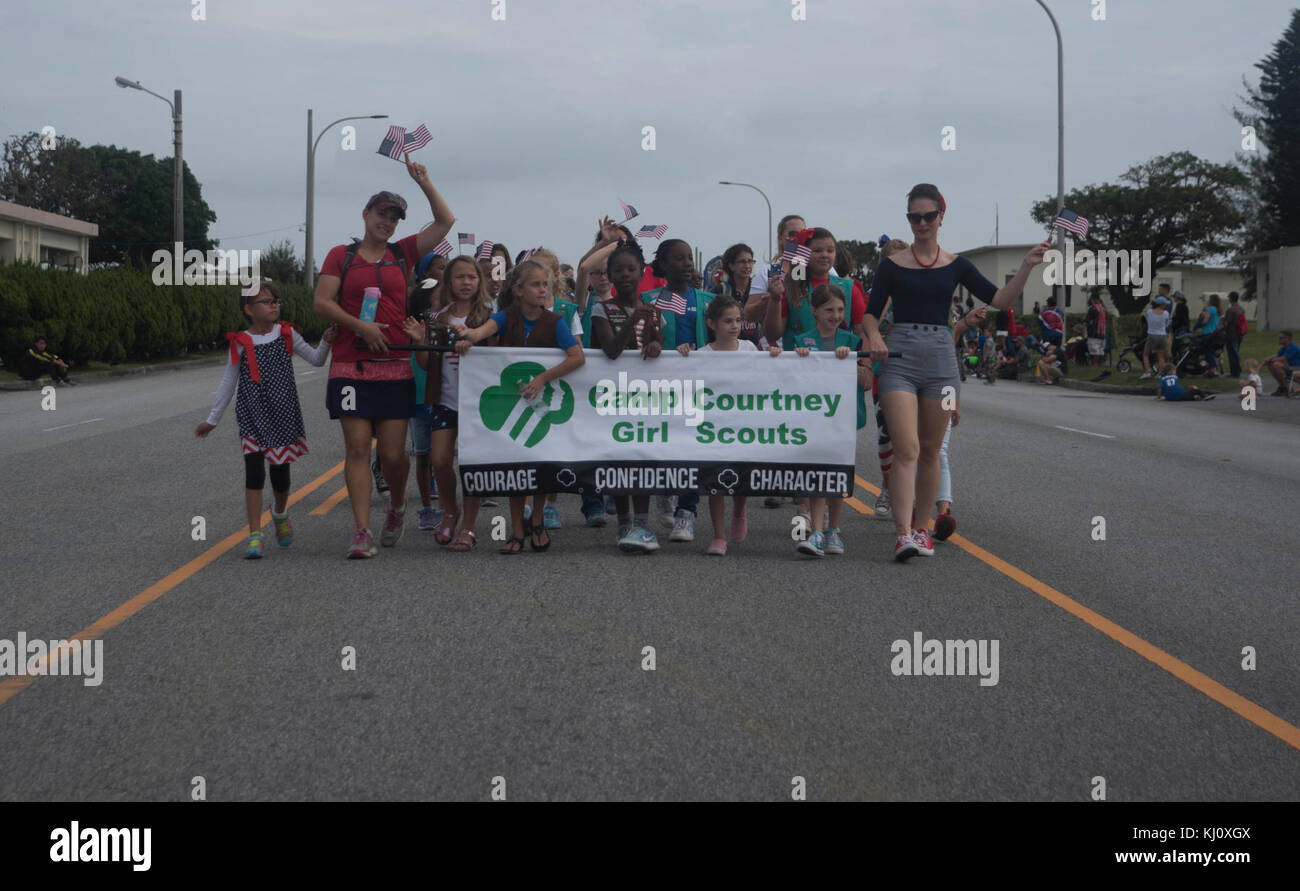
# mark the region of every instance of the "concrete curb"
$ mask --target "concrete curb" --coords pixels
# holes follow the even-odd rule
[[[1159,395],[1158,386],[1144,386],[1109,384],[1101,382],[1080,381],[1067,378],[1063,378],[1058,385],[1071,389],[1075,389],[1092,392],[1128,395],[1136,395],[1152,397]]]
[[[71,372],[70,376],[78,383],[109,381],[116,378],[152,373],[173,371],[221,364],[228,361],[228,354],[209,358],[172,362],[167,362],[127,369],[99,371],[82,373]],[[47,377],[37,381],[0,381],[0,391],[21,391],[38,390],[52,383]]]

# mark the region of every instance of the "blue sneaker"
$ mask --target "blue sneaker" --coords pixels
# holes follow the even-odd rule
[[[545,529],[557,529],[561,528],[561,524],[559,512],[557,508],[554,504],[547,502],[544,507],[543,512],[543,524]]]
[[[604,527],[607,522],[606,516],[603,507],[603,503],[601,505],[594,507],[589,511],[584,511],[584,515],[587,527]]]
[[[264,548],[264,542],[263,535],[260,531],[251,534],[248,541],[244,559],[259,559],[263,556]]]
[[[625,535],[620,538],[618,545],[621,550],[634,553],[650,553],[658,550],[660,546],[656,534],[646,526],[633,525]]]
[[[828,529],[825,533],[824,553],[828,555],[843,555],[845,551],[844,545],[838,529]]]
[[[819,531],[815,531],[810,534],[806,540],[799,542],[797,548],[799,552],[810,556],[821,557],[825,556],[825,536],[823,532]]]

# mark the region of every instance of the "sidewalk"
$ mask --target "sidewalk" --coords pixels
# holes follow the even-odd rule
[[[111,369],[79,373],[70,372],[70,378],[78,384],[109,381],[120,377],[180,370],[191,368],[218,365],[229,361],[227,352],[202,358],[165,361],[151,365],[146,365],[123,369]],[[52,385],[52,381],[47,375],[36,381],[17,380],[0,381],[0,391],[23,391],[36,390]]]

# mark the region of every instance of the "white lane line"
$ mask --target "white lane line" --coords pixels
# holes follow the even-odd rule
[[[1118,437],[1111,435],[1096,433],[1060,425],[1054,425],[1056,430],[1057,429],[1088,435],[1096,437],[1113,439]]]
[[[45,428],[42,432],[50,432],[71,427],[78,426],[104,420],[104,418],[97,418],[71,424],[62,425],[51,428]]]

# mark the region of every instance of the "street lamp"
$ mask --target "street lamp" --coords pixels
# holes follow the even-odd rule
[[[363,116],[352,116],[341,118],[327,125],[313,141],[313,110],[309,108],[307,122],[307,171],[306,204],[304,280],[308,288],[314,287],[314,161],[316,146],[327,131],[334,126],[345,121],[359,119],[386,119],[388,115],[378,114]]]
[[[1058,218],[1064,205],[1064,112],[1063,89],[1063,47],[1061,33],[1056,19],[1043,0],[1036,0],[1048,15],[1055,31],[1058,54],[1058,179],[1057,212]],[[1064,346],[1066,335],[1064,322],[1065,316],[1065,309],[1069,301],[1069,286],[1065,285],[1065,300],[1060,309],[1063,321],[1062,340],[1062,355],[1064,355]],[[1058,250],[1064,251],[1064,230],[1057,228],[1057,242]]]
[[[156,97],[168,104],[172,112],[174,132],[173,211],[173,240],[177,254],[183,254],[184,229],[183,218],[183,168],[182,145],[182,91],[178,89],[174,91],[174,102],[144,87],[139,83],[116,75],[115,82],[119,87],[140,90]]]
[[[767,204],[769,223],[767,229],[769,244],[768,258],[769,263],[773,258],[772,249],[772,235],[773,229],[771,204],[764,192],[756,186],[745,183],[725,181],[719,181],[719,184],[741,186],[751,188],[758,192],[764,199]]]

